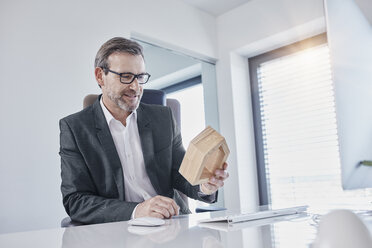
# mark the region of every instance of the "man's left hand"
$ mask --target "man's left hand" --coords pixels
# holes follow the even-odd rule
[[[218,189],[224,185],[224,180],[228,178],[229,177],[229,173],[227,171],[228,164],[225,162],[222,169],[217,169],[212,177],[210,177],[208,182],[201,184],[201,191],[205,194],[209,195],[215,193]]]

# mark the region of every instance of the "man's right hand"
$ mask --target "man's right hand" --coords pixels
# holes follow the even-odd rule
[[[138,205],[135,212],[135,218],[143,217],[148,216],[160,218],[171,218],[171,217],[179,214],[179,207],[173,199],[166,197],[158,195],[158,196],[153,197],[139,204]]]

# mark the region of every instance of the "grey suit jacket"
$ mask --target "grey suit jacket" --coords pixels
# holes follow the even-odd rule
[[[72,220],[84,223],[99,223],[128,220],[138,202],[125,202],[124,180],[122,166],[103,112],[98,99],[94,104],[79,112],[66,117],[60,120],[60,141],[61,173],[62,180],[61,189],[63,197],[63,203],[66,211]],[[150,105],[141,103],[137,111],[137,122],[144,158],[146,171],[154,188],[159,195],[174,198],[180,208],[180,213],[189,213],[188,207],[182,200],[174,189],[181,191],[191,198],[209,202],[216,202],[217,194],[209,196],[202,195],[199,191],[199,186],[192,186],[179,174],[178,170],[185,153],[179,129],[176,126],[170,108],[158,105]]]

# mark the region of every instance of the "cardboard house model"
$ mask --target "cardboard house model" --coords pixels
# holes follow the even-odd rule
[[[184,177],[193,185],[201,184],[207,182],[209,178],[213,175],[216,169],[221,169],[228,156],[230,152],[226,143],[225,138],[212,128],[209,126],[198,135],[191,141],[189,145],[179,170],[180,174]]]

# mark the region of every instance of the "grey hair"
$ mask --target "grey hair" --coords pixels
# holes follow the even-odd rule
[[[103,44],[98,51],[95,60],[94,66],[97,67],[103,68],[106,74],[108,73],[107,69],[108,69],[110,65],[109,66],[108,60],[109,56],[114,53],[120,52],[124,53],[128,53],[132,55],[141,55],[144,60],[143,50],[142,46],[138,43],[134,41],[125,38],[119,37],[114,37]]]

